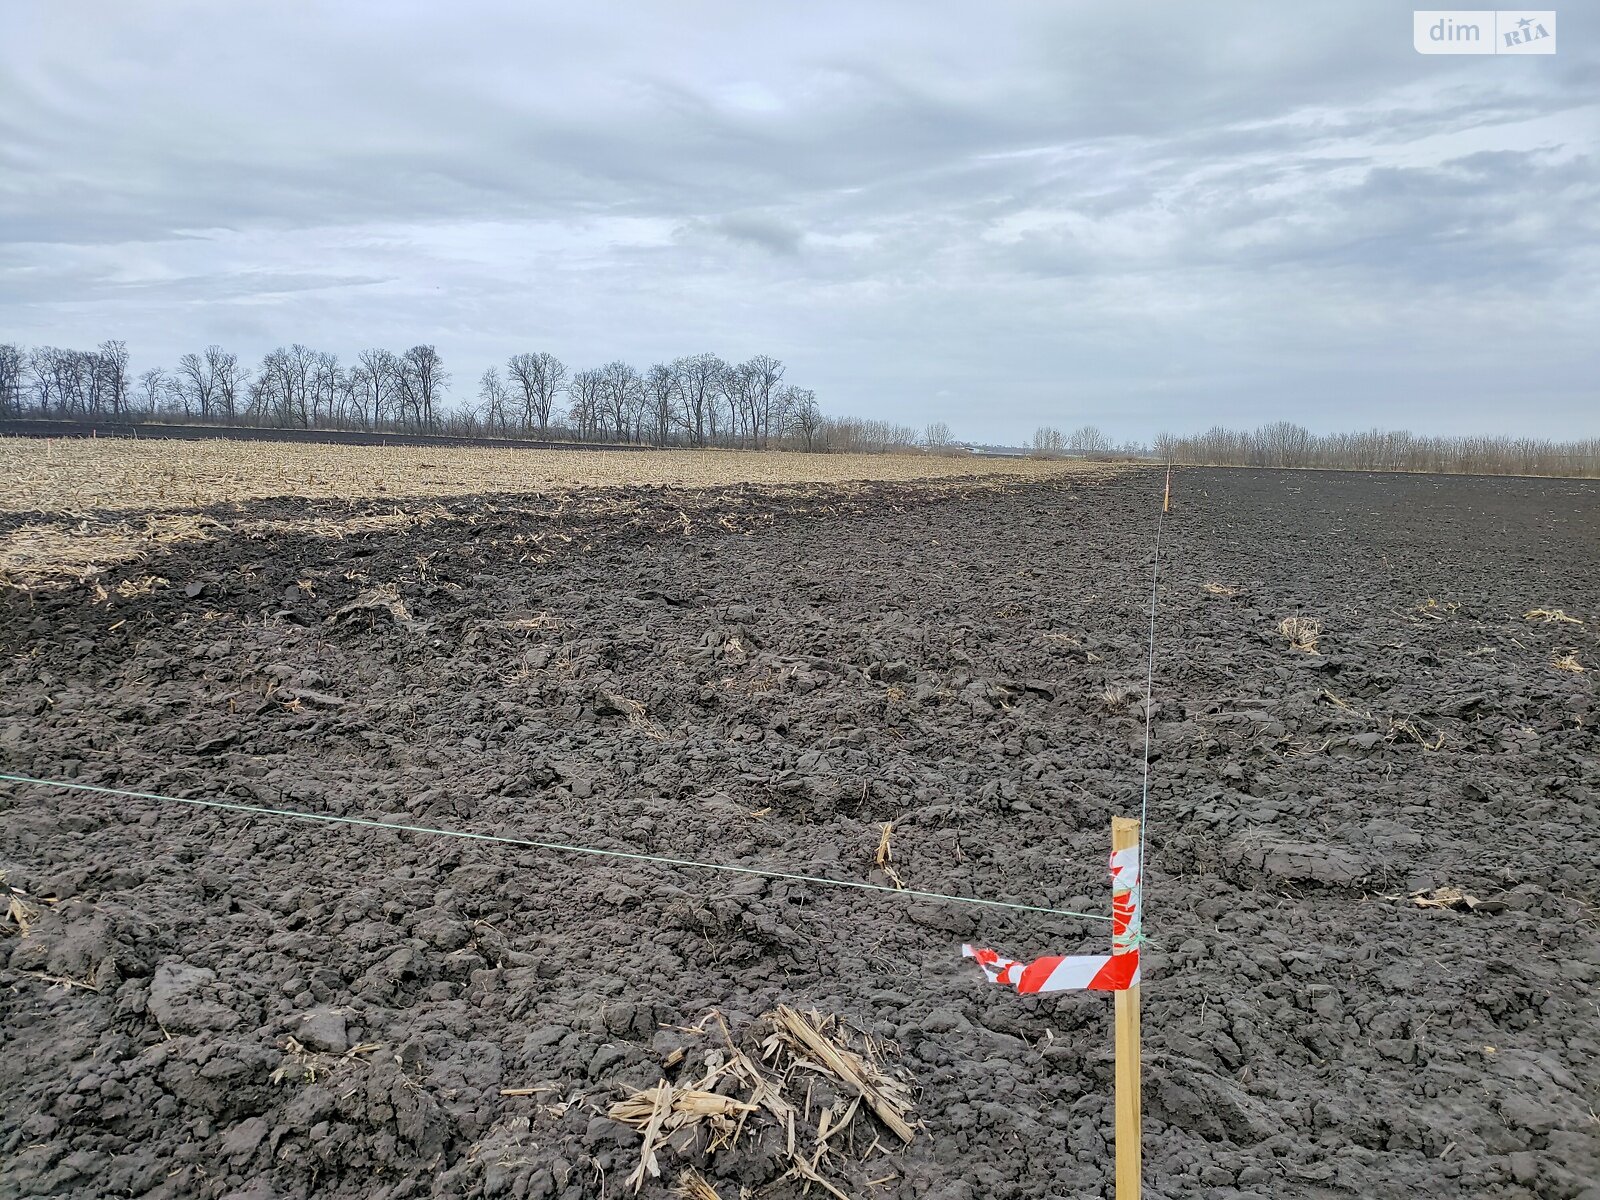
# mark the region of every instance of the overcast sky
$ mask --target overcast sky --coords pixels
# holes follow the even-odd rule
[[[1388,2],[1120,4],[633,0],[627,3],[269,3],[7,0],[0,12],[0,340],[88,347],[110,336],[128,341],[136,371],[219,341],[248,360],[295,340],[350,357],[364,347],[435,342],[463,395],[485,367],[523,349],[551,350],[576,368],[713,350],[731,359],[770,352],[831,411],[949,425],[967,439],[1020,441],[1039,424],[1097,423],[1120,438],[1290,417],[1317,429],[1378,425],[1439,432],[1600,433],[1600,16],[1592,3],[1560,9],[1556,56],[1419,56],[1412,48],[1411,7]]]

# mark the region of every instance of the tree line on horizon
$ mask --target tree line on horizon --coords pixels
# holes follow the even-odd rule
[[[403,352],[365,349],[350,363],[298,343],[268,352],[253,370],[218,344],[181,357],[175,370],[153,367],[131,377],[126,343],[108,339],[92,351],[0,343],[0,417],[29,415],[75,419],[162,420],[275,428],[437,433],[450,436],[630,443],[657,446],[773,448],[824,452],[965,451],[943,421],[918,429],[888,421],[824,415],[812,390],[785,383],[785,364],[765,354],[734,364],[707,352],[653,364],[644,372],[621,360],[575,373],[549,352],[521,352],[481,374],[475,399],[451,403],[444,361],[434,346],[422,343]],[[1215,426],[1194,436],[1159,433],[1151,444],[1115,440],[1090,423],[1065,433],[1049,425],[1037,429],[1028,448],[1038,457],[1150,458],[1182,464],[1593,477],[1600,474],[1600,438],[1569,440],[1504,436],[1435,436],[1385,430],[1316,434],[1293,422],[1277,420],[1247,431]]]
[[[1162,432],[1151,445],[1151,457],[1176,464],[1339,469],[1406,472],[1593,477],[1600,475],[1600,436],[1564,441],[1546,438],[1484,435],[1445,436],[1376,429],[1318,435],[1293,422],[1279,420],[1251,430],[1232,430],[1217,425],[1203,433],[1185,437]]]
[[[736,364],[706,352],[653,364],[644,372],[621,360],[578,372],[549,352],[523,352],[481,374],[475,398],[450,400],[451,376],[435,346],[422,343],[400,353],[380,348],[362,351],[352,363],[299,343],[273,349],[253,369],[218,344],[181,356],[175,369],[153,367],[131,377],[126,342],[109,339],[91,351],[0,343],[0,416],[39,415],[74,419],[162,420],[274,428],[433,433],[466,437],[507,437],[672,446],[879,452],[922,445],[940,428],[949,444],[948,427],[931,425],[927,433],[887,421],[824,415],[812,390],[785,383],[786,365],[762,354]]]

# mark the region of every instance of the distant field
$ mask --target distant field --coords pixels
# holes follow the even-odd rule
[[[0,439],[0,511],[86,513],[94,510],[151,511],[280,497],[407,499],[538,492],[590,486],[665,485],[700,487],[742,483],[791,484],[989,477],[1034,478],[1105,469],[1063,462],[912,455],[826,455],[737,451],[667,451],[624,454],[586,451],[461,448],[374,447],[216,441],[44,440]]]

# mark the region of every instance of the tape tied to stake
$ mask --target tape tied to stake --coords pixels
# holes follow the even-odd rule
[[[1112,853],[1110,863],[1112,882],[1113,921],[1112,936],[1113,954],[1121,954],[1136,951],[1142,939],[1141,902],[1141,868],[1139,847],[1133,846]]]
[[[1013,987],[1021,994],[1038,994],[1074,990],[1123,991],[1140,983],[1140,945],[1143,941],[1140,914],[1140,854],[1137,846],[1113,852],[1110,859],[1113,895],[1113,949],[1110,955],[1045,956],[1026,963],[1005,957],[991,949],[962,945],[962,956],[975,959],[989,982]]]
[[[1126,990],[1140,982],[1138,950],[1110,955],[1045,956],[1025,963],[1001,957],[994,950],[963,945],[963,956],[976,959],[990,982],[1014,987],[1021,995],[1077,990],[1117,991]]]

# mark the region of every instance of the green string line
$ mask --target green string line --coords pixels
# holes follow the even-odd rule
[[[79,783],[43,779],[0,773],[0,781],[167,802],[268,816],[374,828],[497,843],[561,853],[604,857],[681,868],[689,868],[884,893],[896,896],[1109,922],[1108,916],[998,900],[948,894],[735,865],[708,862],[488,834],[378,821],[369,819],[265,807],[222,801],[178,797]]]

